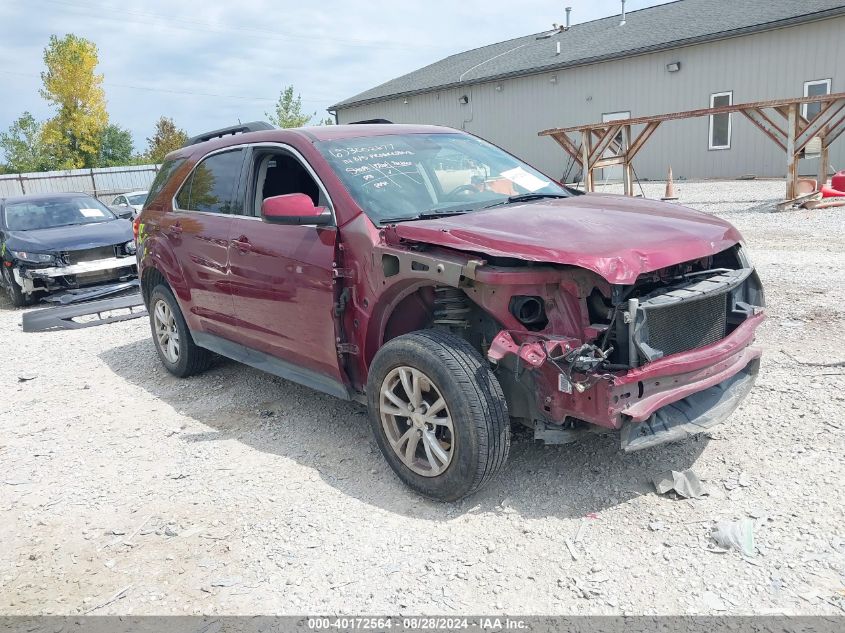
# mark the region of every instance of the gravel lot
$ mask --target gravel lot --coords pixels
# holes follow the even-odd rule
[[[204,375],[183,381],[167,375],[155,356],[146,319],[77,331],[23,335],[19,311],[0,305],[3,352],[0,411],[0,614],[301,614],[305,613],[738,614],[841,614],[845,607],[845,416],[841,415],[845,396],[845,210],[768,212],[785,187],[781,181],[678,183],[682,203],[728,218],[742,230],[766,286],[770,318],[762,329],[763,369],[754,392],[730,421],[706,437],[630,455],[620,453],[616,436],[596,436],[572,446],[544,447],[517,435],[503,476],[479,494],[453,506],[430,503],[407,491],[390,471],[372,440],[363,409],[231,362],[222,362]],[[710,493],[697,501],[657,496],[650,482],[660,471],[693,467]],[[757,555],[716,551],[710,536],[715,520],[754,520]],[[646,194],[660,195],[662,184],[646,183]]]

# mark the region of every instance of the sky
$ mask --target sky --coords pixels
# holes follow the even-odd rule
[[[291,84],[301,96],[304,110],[323,118],[329,105],[457,52],[544,30],[565,21],[564,6],[572,6],[572,24],[620,13],[620,0],[520,0],[428,0],[424,2],[375,0],[356,1],[220,0],[1,0],[0,5],[0,130],[5,130],[23,111],[30,111],[41,121],[53,114],[39,94],[44,49],[51,34],[75,33],[96,43],[99,53],[98,71],[103,74],[110,122],[131,130],[137,151],[144,151],[158,116],[170,116],[191,135],[245,121],[265,119],[283,87]],[[660,4],[667,0],[627,0],[627,11]]]

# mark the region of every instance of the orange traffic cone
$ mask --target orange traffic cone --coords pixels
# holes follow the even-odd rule
[[[673,175],[671,165],[668,171],[668,177],[667,181],[664,195],[661,199],[665,201],[677,200],[678,198],[675,193],[673,179]]]
[[[820,190],[823,198],[838,197],[845,197],[845,192],[837,190],[827,185],[823,185]]]

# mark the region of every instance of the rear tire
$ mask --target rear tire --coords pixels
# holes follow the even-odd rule
[[[476,492],[490,481],[505,464],[510,446],[510,425],[506,402],[501,387],[486,362],[467,341],[444,331],[433,329],[404,335],[388,342],[377,353],[370,367],[367,389],[370,421],[377,442],[389,465],[404,483],[420,494],[439,501],[455,501]]]
[[[201,372],[208,368],[213,358],[212,352],[196,345],[189,330],[176,300],[169,288],[160,284],[153,289],[149,302],[149,312],[152,337],[157,352],[162,363],[169,372],[179,377],[187,377]]]

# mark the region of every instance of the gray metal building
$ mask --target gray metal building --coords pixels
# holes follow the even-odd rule
[[[679,0],[671,3],[627,13],[623,22],[619,15],[506,41],[454,55],[361,93],[333,106],[340,124],[380,117],[397,122],[438,124],[463,129],[494,142],[555,177],[564,175],[570,160],[552,139],[537,137],[538,130],[611,120],[782,98],[845,92],[845,2],[838,0]],[[670,163],[676,177],[715,178],[754,174],[761,178],[785,176],[784,153],[740,114],[673,121],[660,127],[633,164],[640,178],[663,179]],[[832,145],[829,163],[837,169],[845,169],[845,141]],[[819,166],[809,159],[800,164],[801,173],[816,174]],[[805,105],[804,116],[812,117],[818,104]],[[613,167],[605,169],[604,178],[618,178]],[[550,16],[550,21],[565,22],[565,16]]]

